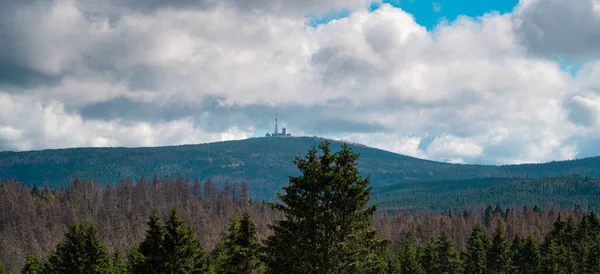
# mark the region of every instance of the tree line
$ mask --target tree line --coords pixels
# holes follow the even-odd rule
[[[290,183],[279,196],[279,202],[271,204],[250,200],[243,183],[227,182],[221,191],[210,181],[189,183],[185,179],[153,178],[148,184],[144,177],[136,183],[125,181],[115,186],[101,186],[92,182],[75,181],[70,189],[28,188],[15,181],[0,184],[0,258],[11,271],[25,273],[280,273],[491,273],[595,273],[599,272],[600,223],[594,212],[585,212],[579,208],[569,211],[536,207],[519,209],[488,206],[480,211],[400,213],[375,215],[376,207],[369,204],[370,192],[369,179],[360,177],[355,164],[359,156],[346,146],[332,154],[326,141],[319,146],[320,153],[313,147],[304,158],[296,157],[294,162],[302,175],[290,177]]]

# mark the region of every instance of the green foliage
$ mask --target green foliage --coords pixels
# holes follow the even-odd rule
[[[531,274],[538,273],[539,268],[541,259],[541,252],[539,248],[537,240],[530,234],[526,239],[522,240],[516,248],[519,249],[513,249],[513,264],[517,272],[525,274]]]
[[[415,245],[414,240],[414,236],[411,234],[409,234],[401,249],[399,257],[400,259],[400,265],[401,269],[400,273],[407,274],[424,274],[425,272],[422,267],[419,261],[419,257]]]
[[[32,255],[34,256],[28,256],[25,264],[21,270],[21,274],[40,274],[44,273],[44,265],[37,255]]]
[[[323,142],[319,147],[323,154],[317,156],[317,150],[314,146],[304,158],[296,157],[295,162],[302,175],[289,178],[290,184],[284,188],[286,194],[277,194],[282,203],[271,204],[285,215],[285,219],[277,221],[273,227],[273,234],[266,239],[267,263],[270,273],[384,273],[388,265],[385,256],[389,242],[378,237],[371,227],[371,218],[377,207],[366,207],[370,196],[369,180],[359,176],[356,164],[358,157],[348,146],[343,145],[341,150],[335,153],[331,153],[328,142]]]
[[[566,246],[558,244],[555,240],[550,240],[550,242],[546,244],[546,248],[544,256],[540,268],[542,273],[552,273],[556,274],[571,273],[576,273],[576,263]]]
[[[451,238],[448,233],[444,232],[437,242],[437,252],[439,259],[439,263],[438,268],[436,272],[442,274],[463,273],[463,268],[459,253],[454,251],[453,242]]]
[[[124,274],[128,273],[127,264],[124,259],[123,256],[119,250],[116,250],[113,254],[111,260],[110,274]]]
[[[430,239],[426,243],[423,249],[420,257],[421,264],[426,273],[435,273],[440,267],[440,260],[438,250],[438,246],[436,242]]]
[[[130,268],[132,273],[150,273],[153,271],[164,271],[164,260],[166,256],[164,248],[164,228],[160,221],[156,210],[153,210],[152,214],[149,218],[148,223],[148,228],[146,232],[146,237],[137,250],[133,250],[130,254]]]
[[[68,187],[73,178],[90,179],[106,184],[116,183],[125,178],[139,178],[143,175],[178,176],[201,179],[220,176],[246,180],[255,198],[274,199],[273,190],[283,187],[288,175],[297,175],[297,171],[289,159],[306,152],[311,146],[320,142],[320,138],[296,137],[290,138],[252,138],[247,140],[220,142],[207,144],[144,148],[82,148],[19,152],[0,152],[0,179],[17,178],[29,186],[43,182],[54,188]],[[588,199],[590,207],[600,208],[598,189],[588,182],[579,186],[563,185],[552,181],[552,187],[542,188],[546,180],[502,179],[511,178],[552,177],[573,174],[600,178],[600,157],[540,164],[509,165],[503,166],[459,165],[422,160],[381,150],[353,144],[351,148],[362,156],[359,162],[361,174],[368,175],[375,190],[373,200],[381,204],[381,208],[415,207],[437,209],[462,209],[488,202],[505,204],[526,201],[546,206],[548,201],[560,206],[572,206],[572,202]],[[516,191],[508,187],[496,186],[514,181],[527,182],[523,185],[517,184],[521,191],[519,196],[515,196]],[[340,148],[340,143],[335,141],[335,149]]]
[[[586,262],[586,267],[588,272],[591,273],[600,273],[600,235],[599,233],[591,244],[589,256],[589,258]]]
[[[6,274],[6,270],[4,264],[3,265],[2,261],[0,261],[0,274]]]
[[[110,258],[106,247],[99,242],[97,229],[94,224],[87,225],[79,223],[73,223],[68,229],[65,235],[65,239],[57,245],[56,250],[52,253],[48,259],[48,265],[50,273],[107,273],[110,265]]]
[[[486,256],[487,250],[490,245],[489,240],[486,236],[482,226],[477,224],[473,229],[467,243],[467,248],[465,256],[465,272],[475,274],[486,274]]]
[[[166,273],[192,273],[203,268],[203,251],[200,242],[195,236],[193,229],[189,225],[185,225],[180,219],[176,207],[172,207],[170,216],[165,226],[164,245],[164,251],[167,268],[166,269]]]
[[[564,177],[534,178],[488,178],[461,180],[447,180],[420,182],[408,184],[390,184],[389,186],[377,187],[373,189],[373,200],[380,204],[380,209],[390,211],[396,211],[406,208],[418,210],[462,210],[477,207],[485,203],[522,206],[527,205],[533,206],[533,212],[541,214],[541,206],[546,207],[551,204],[557,208],[566,209],[572,209],[576,203],[586,203],[589,208],[600,208],[600,179],[591,178],[575,175]],[[485,227],[493,226],[494,206],[484,212],[484,223]],[[506,212],[495,211],[500,217],[505,218]]]
[[[151,215],[148,222],[148,229],[146,233],[146,237],[137,250],[133,250],[129,256],[130,260],[130,264],[129,268],[131,273],[200,273],[206,270],[206,266],[203,252],[199,241],[196,237],[191,227],[183,223],[178,216],[177,208],[173,207],[169,218],[166,224],[162,226],[155,210]]]
[[[495,271],[501,273],[510,272],[512,264],[511,259],[511,253],[510,246],[506,237],[505,229],[504,224],[502,220],[498,220],[496,226],[492,239],[491,244],[487,252],[487,270],[491,271]]]
[[[265,267],[260,260],[261,254],[260,255],[261,248],[257,239],[257,229],[255,225],[252,221],[248,212],[244,212],[239,218],[233,217],[226,233],[223,238],[219,259],[219,273],[236,274],[240,274],[261,273],[265,271]]]

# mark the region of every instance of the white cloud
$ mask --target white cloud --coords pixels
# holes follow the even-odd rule
[[[435,157],[436,158],[442,158],[455,159],[464,157],[469,158],[477,157],[481,155],[483,151],[482,147],[476,142],[468,138],[462,138],[454,136],[448,135],[443,135],[434,139],[430,146],[429,146],[427,150],[427,154]]]
[[[0,146],[5,149],[24,149],[73,146],[142,146],[190,143],[246,138],[264,130],[271,130],[271,108],[282,107],[290,132],[309,135],[332,134],[353,141],[421,158],[466,163],[507,163],[567,159],[579,155],[582,143],[600,136],[598,121],[598,99],[600,95],[600,65],[594,61],[596,49],[581,43],[582,34],[594,38],[599,30],[595,15],[585,10],[587,0],[567,7],[555,0],[522,1],[512,14],[488,13],[479,18],[459,17],[456,21],[442,24],[429,32],[417,23],[411,14],[387,4],[372,12],[366,8],[369,1],[200,1],[196,3],[177,1],[169,3],[126,1],[121,3],[66,0],[8,6],[1,19],[2,29],[12,37],[0,49],[13,54],[0,55],[0,71],[23,71],[19,75],[0,76]],[[306,16],[350,9],[348,17],[314,27],[306,26]],[[551,56],[558,53],[582,60],[582,68],[574,77],[563,71]],[[565,9],[583,18],[552,31],[547,19]],[[578,43],[573,46],[562,43],[571,39]],[[34,86],[30,77],[41,78]]]

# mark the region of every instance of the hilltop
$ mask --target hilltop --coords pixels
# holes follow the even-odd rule
[[[190,180],[212,178],[219,182],[226,178],[233,180],[246,180],[255,198],[263,197],[269,199],[287,183],[287,176],[298,174],[293,162],[294,156],[304,156],[311,146],[316,145],[325,139],[316,137],[290,137],[286,138],[252,138],[244,140],[218,142],[205,144],[153,147],[125,148],[76,148],[18,152],[0,152],[0,179],[17,178],[27,185],[48,185],[52,187],[66,187],[76,178],[91,179],[103,184],[115,183],[128,178],[135,181],[143,175],[150,177],[154,174],[161,176],[181,176]],[[559,176],[573,174],[578,174],[593,177],[600,177],[600,157],[550,163],[496,166],[451,164],[420,159],[358,144],[349,143],[352,148],[361,155],[358,163],[362,176],[370,176],[372,185],[375,189],[393,189],[409,183],[433,181],[462,180],[481,178],[525,178]],[[334,149],[340,148],[341,141],[330,140]]]

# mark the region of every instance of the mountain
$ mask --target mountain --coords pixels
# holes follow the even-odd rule
[[[243,180],[247,182],[254,197],[270,199],[287,183],[287,175],[297,175],[298,171],[293,163],[294,156],[304,156],[313,145],[317,145],[325,139],[314,137],[288,137],[284,138],[254,138],[243,140],[218,142],[205,144],[138,148],[78,148],[17,152],[0,152],[0,179],[16,178],[27,185],[48,185],[52,187],[67,187],[75,178],[92,179],[101,183],[114,183],[124,179],[138,180],[142,175],[150,177],[154,174],[161,176],[182,176],[191,180],[213,178],[219,183],[226,178],[233,180]],[[529,178],[562,176],[576,174],[592,177],[600,177],[600,157],[536,164],[493,166],[451,164],[419,159],[357,144],[349,144],[360,156],[358,165],[362,175],[370,177],[374,192],[381,196],[384,190],[388,192],[388,197],[395,197],[397,190],[412,186],[444,184],[452,182],[459,185],[466,180],[488,178]],[[338,149],[342,142],[330,140],[333,144],[333,150]],[[491,187],[493,183],[483,184]]]

